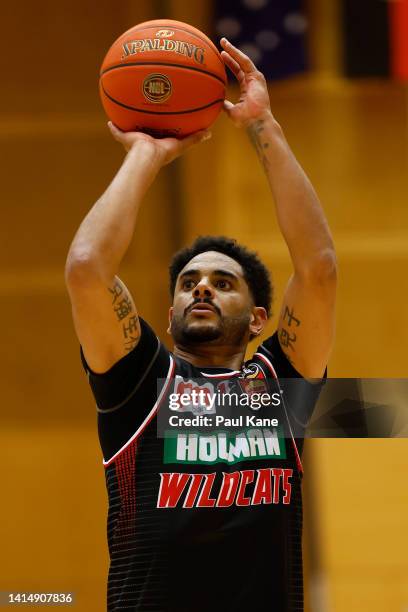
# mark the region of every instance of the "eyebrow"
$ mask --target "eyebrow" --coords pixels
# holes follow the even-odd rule
[[[240,280],[239,279],[238,276],[226,270],[221,269],[217,269],[212,272],[212,274],[213,274],[230,278],[236,281]],[[180,280],[188,276],[195,276],[199,274],[201,270],[195,269],[191,269],[182,273],[179,278]]]

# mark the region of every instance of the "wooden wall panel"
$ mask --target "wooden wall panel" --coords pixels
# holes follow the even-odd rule
[[[2,34],[3,50],[0,60],[2,79],[2,95],[0,101],[1,112],[17,113],[82,112],[86,109],[95,111],[98,107],[97,90],[99,67],[108,48],[113,41],[127,27],[127,3],[116,3],[109,0],[102,0],[96,4],[90,0],[61,0],[57,3],[50,0],[40,0],[34,3],[27,1],[2,6],[3,24]]]
[[[0,563],[3,588],[66,588],[78,591],[77,610],[103,609],[107,563],[105,527],[106,500],[93,401],[81,368],[62,274],[68,246],[83,216],[111,180],[124,155],[108,134],[97,92],[97,70],[108,47],[121,32],[138,22],[157,17],[161,6],[168,16],[208,29],[209,3],[166,2],[65,2],[42,2],[3,6],[2,88],[0,130],[2,150],[3,238],[0,242],[0,313],[3,321],[1,370],[3,391],[1,443],[5,456],[3,485],[11,504],[1,510],[2,549],[8,552]],[[273,109],[299,159],[319,192],[334,234],[340,265],[337,339],[330,364],[332,376],[406,376],[407,317],[406,313],[408,249],[406,91],[401,85],[384,81],[348,82],[333,76],[339,51],[321,31],[335,13],[319,0],[309,1],[318,9],[313,23],[316,76],[293,78],[270,87]],[[307,442],[310,472],[305,478],[305,488],[313,488],[314,503],[305,509],[315,517],[318,540],[306,539],[307,591],[311,591],[316,556],[331,612],[402,610],[407,603],[405,541],[408,500],[401,484],[406,468],[406,441],[313,440]],[[258,251],[272,271],[277,299],[267,333],[273,332],[279,305],[291,268],[286,249],[278,229],[266,180],[247,138],[221,115],[213,129],[213,140],[196,148],[177,164],[164,170],[144,202],[134,240],[120,274],[134,294],[139,310],[167,343],[167,265],[174,250],[202,233],[227,233]],[[228,94],[235,100],[238,92],[232,86]]]
[[[7,499],[7,511],[2,518],[0,532],[2,544],[1,583],[2,590],[42,592],[74,592],[76,599],[75,609],[81,612],[106,609],[104,583],[108,562],[106,545],[101,536],[105,531],[106,519],[106,497],[103,468],[94,424],[69,424],[67,420],[58,426],[49,425],[37,405],[31,408],[37,412],[37,423],[23,424],[20,419],[0,429],[0,440],[3,458],[2,488],[3,500]],[[59,409],[58,402],[54,398],[55,410]]]
[[[335,612],[366,610],[405,610],[408,593],[406,583],[408,567],[406,552],[408,542],[406,524],[406,510],[408,506],[408,491],[406,486],[407,440],[309,440],[314,452],[314,476],[319,486],[318,497],[312,505],[319,524],[325,578],[329,586],[329,610]]]

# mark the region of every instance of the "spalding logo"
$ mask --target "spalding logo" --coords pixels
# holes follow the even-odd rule
[[[174,35],[174,31],[162,29],[156,32],[155,36],[159,38],[168,38]]]
[[[168,99],[171,95],[172,91],[172,86],[171,82],[168,77],[162,74],[150,74],[144,80],[142,88],[144,97],[149,101],[155,103],[161,103]]]

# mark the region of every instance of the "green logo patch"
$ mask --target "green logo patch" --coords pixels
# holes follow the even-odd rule
[[[285,440],[280,427],[270,429],[266,428],[252,428],[238,433],[234,432],[222,431],[207,434],[190,431],[166,431],[164,443],[164,463],[205,464],[225,463],[229,464],[256,459],[286,459],[286,449]]]

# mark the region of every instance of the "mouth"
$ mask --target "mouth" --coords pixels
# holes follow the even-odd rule
[[[188,314],[192,313],[199,316],[209,316],[213,314],[216,314],[216,310],[212,305],[205,303],[198,303],[194,305],[188,310]]]

